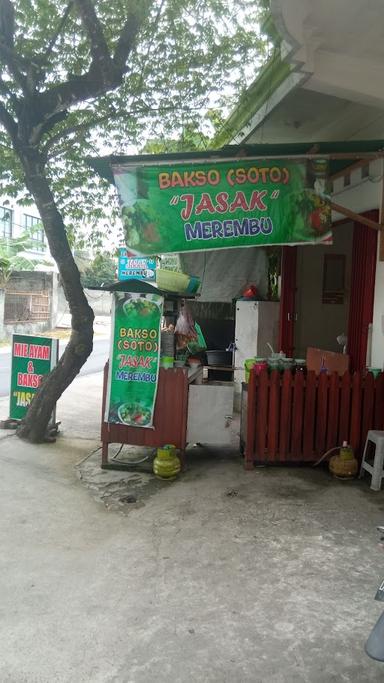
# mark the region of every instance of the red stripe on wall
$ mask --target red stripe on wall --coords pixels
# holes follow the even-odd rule
[[[296,286],[296,275],[297,247],[283,246],[282,251],[281,276],[280,324],[279,331],[279,350],[282,350],[289,357],[294,357],[294,320],[295,308]]]
[[[365,369],[369,326],[372,322],[373,318],[374,295],[377,252],[377,231],[355,222],[353,234],[352,270],[349,321],[348,330],[348,352],[350,356],[352,370]],[[378,209],[363,214],[372,220],[379,221]]]

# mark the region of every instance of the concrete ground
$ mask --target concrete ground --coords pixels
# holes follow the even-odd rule
[[[310,683],[384,681],[384,665],[367,659],[362,647],[382,608],[373,598],[384,571],[384,554],[378,549],[375,526],[384,521],[384,494],[370,492],[367,482],[340,482],[323,471],[295,468],[261,468],[245,473],[233,449],[191,450],[188,471],[173,483],[158,482],[147,475],[98,472],[97,453],[75,466],[97,447],[101,376],[77,379],[62,400],[57,413],[63,422],[63,434],[55,445],[30,446],[3,431],[0,438],[1,477],[0,566],[1,597],[0,606],[0,682],[5,683],[174,683]],[[124,491],[134,494],[134,503],[122,503]],[[114,506],[109,506],[111,488],[117,495]]]

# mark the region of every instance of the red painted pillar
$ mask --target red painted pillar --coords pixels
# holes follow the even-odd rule
[[[293,357],[294,353],[294,335],[295,313],[296,279],[297,247],[284,246],[282,249],[281,280],[280,316],[279,339],[279,350],[282,350],[289,357]]]
[[[364,369],[366,365],[366,358],[369,326],[373,319],[373,312],[377,254],[377,231],[356,222],[353,231],[353,245],[350,302],[348,333],[348,351],[351,361],[351,369],[355,371]],[[373,210],[363,214],[372,220],[379,221],[378,210]]]

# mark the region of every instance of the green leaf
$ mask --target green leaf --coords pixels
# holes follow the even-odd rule
[[[120,86],[68,109],[66,119],[56,124],[39,142],[39,151],[50,145],[47,171],[58,209],[63,213],[71,245],[80,241],[99,240],[93,227],[106,220],[117,241],[120,229],[119,209],[114,190],[95,175],[85,162],[86,155],[132,153],[132,149],[154,152],[206,149],[246,84],[256,76],[257,69],[267,54],[268,44],[258,28],[265,15],[265,0],[162,0],[153,0],[147,22],[142,25],[137,42],[129,54],[124,77]],[[61,22],[67,3],[60,0],[19,0],[15,4],[16,16],[15,52],[25,78],[39,72],[36,91],[43,94],[65,80],[85,73],[91,62],[90,44],[74,5],[60,31]],[[0,129],[0,192],[25,204],[32,201],[25,187],[24,172],[5,131]],[[93,4],[101,24],[108,47],[113,51],[129,11],[141,5],[133,0],[94,0]],[[23,93],[13,74],[0,63],[6,88],[0,91],[0,101],[16,119],[22,110]],[[22,125],[33,127],[34,108],[28,105],[22,113],[30,117]]]

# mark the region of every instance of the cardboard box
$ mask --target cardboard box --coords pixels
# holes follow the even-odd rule
[[[336,372],[342,377],[349,368],[349,354],[342,354],[325,350],[309,347],[307,350],[307,355],[306,359],[307,365],[307,370],[312,370],[319,374],[322,368],[326,369],[328,373]]]

